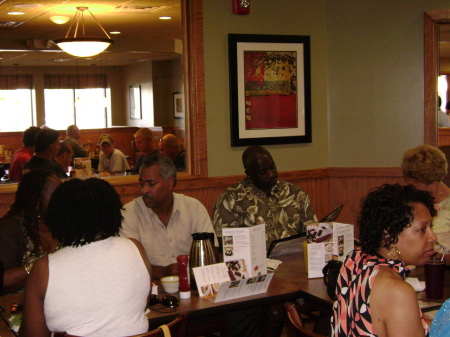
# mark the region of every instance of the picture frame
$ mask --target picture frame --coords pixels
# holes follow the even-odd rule
[[[311,81],[310,58],[310,37],[297,35],[268,35],[246,34],[228,34],[229,63],[230,118],[231,140],[231,147],[257,145],[308,143],[312,143],[311,122]]]
[[[174,117],[175,119],[179,119],[184,118],[185,114],[184,103],[184,94],[179,92],[174,92],[173,95],[173,105]]]
[[[141,90],[141,86],[139,85],[133,85],[129,86],[129,91],[130,113],[130,119],[137,120],[143,119],[142,118],[142,111]]]

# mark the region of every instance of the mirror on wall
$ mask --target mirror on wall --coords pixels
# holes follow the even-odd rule
[[[6,14],[11,10],[6,6],[9,2],[0,4],[0,24],[1,74],[18,75],[22,73],[33,71],[41,76],[34,84],[44,92],[43,72],[56,73],[69,71],[73,74],[98,74],[105,68],[110,75],[110,85],[111,111],[106,116],[108,126],[169,126],[185,132],[184,145],[188,151],[190,174],[196,176],[206,176],[206,151],[198,149],[205,149],[202,133],[193,140],[192,134],[201,130],[204,126],[204,93],[202,89],[203,70],[202,25],[201,19],[202,9],[201,0],[188,0],[181,4],[180,0],[163,0],[128,1],[125,7],[122,1],[112,0],[101,3],[110,8],[95,16],[105,29],[119,31],[119,35],[110,35],[116,41],[107,51],[95,57],[85,59],[72,57],[60,51],[48,41],[67,33],[68,25],[59,26],[50,21],[49,17],[56,14],[72,16],[74,12],[74,1],[43,1],[37,6],[24,9],[24,16],[14,24]],[[133,117],[129,108],[128,86],[141,84],[141,119]],[[43,96],[35,95],[34,117],[38,125],[45,124],[45,106]],[[185,107],[183,111],[174,111],[174,94],[183,96]],[[139,78],[145,77],[148,82],[150,75],[152,78],[145,88]],[[171,16],[173,20],[158,20],[159,16]],[[189,76],[185,76],[187,67],[191,70]],[[195,87],[196,91],[189,90],[189,87]],[[177,79],[170,78],[176,73]],[[154,101],[150,105],[149,98]],[[194,111],[193,117],[188,116]],[[116,96],[116,91],[122,94]],[[91,6],[89,2],[84,5]],[[180,113],[184,113],[184,119]]]
[[[444,31],[440,32],[440,26],[450,24],[450,9],[442,10],[429,11],[424,13],[424,143],[436,146],[443,143],[439,138],[440,129],[438,127],[438,82],[440,58],[439,54],[444,45],[439,38],[440,34],[444,38]],[[442,27],[446,29],[448,27]]]
[[[438,96],[438,107],[437,111],[438,117],[438,127],[450,128],[450,98],[449,94],[450,74],[450,23],[443,23],[438,25],[439,35],[438,49],[439,51],[439,66],[437,90]],[[448,137],[443,135],[448,132],[450,137],[450,130],[445,130],[439,129],[438,140],[438,146],[449,145],[445,140]]]
[[[79,3],[71,0],[58,1],[44,1],[26,5],[11,1],[0,3],[0,46],[2,74],[18,75],[25,73],[42,77],[44,73],[57,74],[107,74],[108,88],[111,92],[107,93],[106,97],[111,106],[105,117],[104,127],[117,126],[174,126],[184,130],[184,124],[173,117],[173,92],[183,92],[183,69],[182,54],[183,50],[182,21],[182,8],[180,0],[149,0],[129,1],[109,0],[99,3],[95,1],[87,1],[83,2],[93,16],[86,13],[83,19],[84,26],[79,27],[72,21]],[[56,39],[66,37],[95,37],[106,38],[106,34],[115,41],[105,52],[89,57],[76,57],[64,52],[52,42]],[[42,78],[37,78],[34,82],[36,93],[35,120],[38,125],[47,124],[42,86]],[[128,88],[133,85],[142,85],[142,114],[137,118],[130,111]],[[70,20],[63,24],[56,24],[55,16]],[[89,127],[102,127],[96,123]],[[13,11],[17,15],[10,15]]]

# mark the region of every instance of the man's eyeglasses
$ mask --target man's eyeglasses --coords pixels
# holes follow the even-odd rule
[[[157,295],[153,294],[151,296],[150,294],[150,299],[148,305],[153,310],[157,312],[166,313],[171,312],[175,312],[179,304],[179,300],[177,297],[170,295],[166,295],[160,299]]]

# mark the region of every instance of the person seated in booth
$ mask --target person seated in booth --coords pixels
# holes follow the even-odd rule
[[[30,160],[34,153],[35,140],[37,135],[41,129],[39,127],[31,126],[23,132],[22,139],[23,147],[15,151],[13,155],[10,163],[9,172],[9,179],[12,181],[18,182],[22,176],[22,172],[24,164],[29,160]]]
[[[347,256],[341,268],[337,281],[336,293],[337,299],[333,306],[333,316],[331,320],[332,337],[371,336],[424,336],[428,334],[429,327],[419,307],[415,290],[405,279],[408,269],[407,265],[423,266],[434,253],[433,246],[437,239],[432,229],[432,219],[436,214],[433,197],[429,192],[420,190],[411,185],[386,184],[371,191],[362,203],[359,219],[361,249],[356,249]]]
[[[308,196],[305,191],[298,186],[279,179],[275,163],[270,153],[263,146],[250,146],[243,153],[242,158],[243,164],[247,177],[234,186],[228,187],[226,191],[220,195],[214,206],[213,213],[213,224],[219,240],[220,247],[223,247],[222,240],[222,228],[247,227],[262,224],[266,224],[266,250],[273,240],[291,236],[305,231],[306,225],[318,222]],[[286,315],[283,302],[261,307],[262,313],[261,336],[277,336],[281,334]],[[249,317],[246,325],[242,324],[241,330],[247,330],[251,317],[257,315],[256,311],[247,310],[242,316]],[[227,319],[234,321],[233,317]]]
[[[93,142],[89,141],[88,140],[84,146],[79,143],[80,135],[80,131],[77,125],[71,125],[67,127],[66,132],[66,137],[64,141],[65,142],[69,144],[72,148],[73,152],[73,157],[75,158],[84,157],[88,157],[89,153],[88,154],[88,150],[91,146]]]
[[[127,160],[124,154],[120,150],[115,148],[114,144],[114,140],[109,134],[105,134],[100,136],[98,144],[101,146],[101,151],[99,157],[99,163],[98,170],[101,172],[107,172],[111,174],[124,172],[130,168]]]
[[[33,157],[24,165],[22,175],[30,171],[37,169],[44,169],[53,171],[58,177],[62,178],[66,178],[67,176],[61,166],[54,161],[54,159],[58,153],[60,148],[60,133],[53,129],[49,128],[45,128],[40,130],[36,136],[35,143],[35,153]]]
[[[3,280],[5,293],[13,292],[22,289],[35,260],[57,249],[58,243],[51,235],[44,221],[44,217],[50,197],[56,188],[61,184],[61,180],[51,171],[38,169],[23,175],[18,185],[14,202],[5,216],[0,219],[0,259],[4,264],[4,270]]]
[[[433,229],[438,239],[438,243],[435,247],[436,251],[442,253],[450,251],[450,188],[442,181],[447,174],[448,166],[445,154],[438,148],[428,145],[421,145],[414,148],[407,150],[404,154],[401,166],[404,179],[408,183],[413,185],[417,188],[431,193],[434,198],[437,214],[433,221]],[[445,255],[446,264],[450,264],[450,255]]]
[[[135,140],[135,144],[137,148],[141,153],[137,160],[136,164],[134,168],[133,174],[139,174],[139,173],[143,160],[148,156],[159,154],[161,153],[159,149],[157,149],[154,143],[153,133],[151,129],[145,128],[140,128],[134,135]]]
[[[186,171],[186,166],[185,161],[186,153],[184,149],[182,149],[175,135],[167,134],[161,138],[160,143],[160,150],[162,154],[172,159],[175,165],[177,172]]]
[[[69,170],[69,166],[71,166],[72,165],[73,153],[71,146],[67,143],[65,142],[61,142],[60,145],[60,150],[59,150],[57,155],[54,159],[55,162],[59,164],[66,174],[68,174]]]
[[[192,234],[198,232],[214,232],[208,212],[201,202],[191,197],[173,192],[177,179],[176,169],[171,159],[162,154],[145,157],[140,171],[139,180],[142,196],[126,204],[122,213],[124,218],[120,235],[125,237],[132,238],[140,241],[144,247],[152,268],[153,276],[156,280],[166,276],[178,275],[177,256],[182,255],[189,255],[192,242]]]
[[[97,178],[82,180],[74,178],[62,183],[55,191],[49,203],[45,219],[53,236],[60,242],[62,248],[56,252],[36,261],[27,281],[25,290],[23,320],[18,335],[34,337],[50,336],[51,332],[65,332],[70,335],[81,336],[129,336],[147,332],[149,325],[145,312],[151,290],[151,269],[143,247],[138,241],[119,237],[118,233],[122,222],[120,197],[115,190],[107,181]]]
[[[234,186],[228,187],[226,191],[220,195],[214,206],[213,213],[213,224],[218,237],[222,239],[222,229],[233,227],[246,227],[266,223],[266,243],[267,249],[273,240],[291,236],[305,231],[306,225],[317,222],[310,200],[306,192],[297,185],[278,179],[278,175],[276,165],[270,153],[263,146],[250,146],[243,153],[242,158],[243,164],[247,177]]]
[[[441,110],[442,100],[440,96],[438,96],[438,126],[441,127],[446,127],[446,128],[450,127],[450,120],[448,115],[446,111]]]

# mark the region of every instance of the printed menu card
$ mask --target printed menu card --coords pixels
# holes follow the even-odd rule
[[[307,242],[308,278],[312,278],[323,277],[323,268],[329,260],[336,259],[343,261],[348,253],[354,249],[354,229],[353,225],[334,222],[327,222],[308,225],[307,228]]]
[[[223,249],[224,261],[227,262],[242,259],[245,261],[247,274],[252,277],[267,274],[266,246],[265,237],[265,224],[261,224],[256,226],[241,228],[223,228],[222,231]]]
[[[76,173],[76,178],[84,179],[89,178],[92,176],[92,168],[91,159],[89,158],[74,158],[74,168],[73,168]]]
[[[212,302],[218,302],[243,297],[266,292],[274,273],[252,277],[248,275],[245,260],[235,260],[216,264],[193,268],[194,275],[199,292],[199,296]]]

